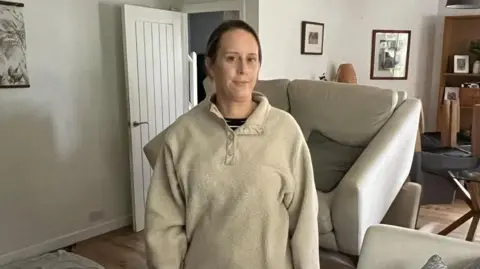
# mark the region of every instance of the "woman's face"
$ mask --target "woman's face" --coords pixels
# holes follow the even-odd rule
[[[224,98],[233,101],[245,101],[251,99],[251,95],[256,84],[260,65],[258,52],[259,48],[254,36],[245,30],[237,29],[223,34],[219,43],[216,59],[207,59],[207,64],[209,72],[215,82],[216,92]]]

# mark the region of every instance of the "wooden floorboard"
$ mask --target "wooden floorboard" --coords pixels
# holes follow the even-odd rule
[[[429,223],[433,223],[437,224],[437,225],[433,232],[437,233],[444,228],[456,220],[469,211],[469,207],[462,201],[458,200],[452,205],[434,205],[422,206],[419,215],[418,226],[422,226]],[[471,220],[469,220],[447,236],[460,239],[465,239],[468,232],[470,226]],[[476,243],[480,243],[480,226],[477,230],[475,240]]]
[[[144,241],[141,233],[133,233],[131,227],[127,227],[80,243],[73,248],[73,252],[95,261],[103,266],[107,269],[146,269]],[[437,223],[434,233],[438,231],[447,226],[468,211],[468,206],[462,202],[459,201],[452,205],[435,205],[423,206],[420,210],[418,223],[419,227],[429,223]],[[470,223],[469,221],[447,236],[463,239],[465,239]],[[476,242],[480,243],[480,231],[477,232]]]
[[[131,227],[127,227],[80,243],[73,247],[73,252],[90,259],[98,263],[108,269],[147,269],[145,257],[145,248],[142,233],[134,233]]]

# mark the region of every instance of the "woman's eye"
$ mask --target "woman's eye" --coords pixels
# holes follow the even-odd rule
[[[252,62],[250,63],[256,62],[256,58],[248,58],[248,62]]]
[[[235,60],[235,57],[233,56],[227,56],[227,61],[231,62]]]

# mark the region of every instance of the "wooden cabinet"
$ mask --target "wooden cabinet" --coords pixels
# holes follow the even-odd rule
[[[442,108],[444,103],[445,87],[459,87],[460,122],[460,130],[472,130],[473,106],[480,103],[480,88],[460,88],[465,83],[476,83],[480,84],[480,74],[472,74],[472,66],[477,57],[470,53],[470,42],[476,40],[480,40],[480,16],[473,16],[449,16],[445,17],[445,21],[443,43],[440,80],[437,108],[437,131],[441,131],[443,118]],[[453,59],[455,55],[469,55],[469,73],[454,73]]]
[[[459,99],[461,106],[462,107],[466,108],[470,108],[477,104],[480,104],[480,88],[460,88],[459,93]]]

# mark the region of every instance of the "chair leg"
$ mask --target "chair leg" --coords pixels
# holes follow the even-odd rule
[[[448,226],[440,232],[439,231],[439,235],[446,235],[450,233],[456,229],[467,221],[471,218],[473,217],[474,213],[473,211],[469,211],[457,220]]]
[[[480,214],[475,214],[472,221],[467,235],[466,240],[469,241],[473,242],[475,238],[476,231],[479,223],[480,218]]]

